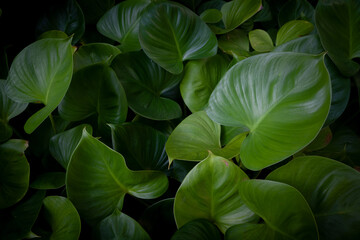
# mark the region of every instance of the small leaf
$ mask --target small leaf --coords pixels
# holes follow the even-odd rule
[[[262,52],[268,52],[273,50],[274,46],[271,38],[267,32],[263,30],[259,29],[254,30],[249,32],[249,37],[250,43],[252,47],[255,51]]]
[[[51,189],[57,189],[64,186],[65,184],[65,173],[63,172],[48,172],[37,176],[37,178],[33,181],[31,182],[30,187],[36,189],[46,190]]]
[[[204,22],[193,12],[182,5],[171,2],[164,2],[156,5],[144,13],[140,21],[139,34],[139,39],[143,50],[151,59],[171,73],[178,74],[183,71],[183,61],[188,60],[199,59],[214,56],[217,51],[217,41],[215,36]]]
[[[218,41],[219,47],[222,51],[234,57],[235,58],[245,57],[249,57],[250,56],[249,51],[249,40],[247,34],[244,30],[239,29],[235,29],[230,32],[226,34],[220,36]]]
[[[61,240],[65,239],[72,240],[77,240],[80,235],[81,223],[80,218],[77,211],[71,202],[66,198],[59,196],[48,196],[43,200],[44,206],[44,210],[45,218],[50,225],[52,230],[51,234],[50,239],[55,240]]]
[[[195,240],[221,240],[221,234],[219,230],[218,230],[216,226],[207,220],[203,219],[196,219],[198,220],[194,220],[187,223],[183,226],[175,233],[171,239],[172,240],[197,239]]]
[[[206,219],[215,224],[224,233],[230,227],[237,224],[257,221],[257,216],[245,206],[237,190],[240,183],[248,178],[246,174],[237,166],[233,163],[221,157],[211,155],[195,166],[185,178],[178,190],[175,197],[174,212],[176,223],[179,228],[191,221],[199,218]]]
[[[303,20],[294,20],[289,22],[288,22],[281,27],[278,32],[276,38],[276,46],[280,45],[297,38],[308,34],[313,31],[314,27],[310,22]]]

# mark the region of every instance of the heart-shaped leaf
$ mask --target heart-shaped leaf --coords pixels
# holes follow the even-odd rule
[[[152,170],[167,171],[168,167],[168,161],[165,149],[165,145],[167,138],[164,134],[148,126],[140,124],[132,123],[133,124],[115,125],[111,125],[112,134],[113,149],[122,154],[124,157],[128,167],[132,170]]]
[[[77,240],[80,235],[81,223],[80,218],[77,211],[72,203],[66,198],[59,196],[48,196],[43,200],[44,208],[44,212],[45,218],[50,225],[52,230],[50,237],[50,239],[55,240],[69,239],[70,240]]]
[[[246,207],[238,193],[238,187],[240,183],[248,178],[246,174],[237,166],[233,163],[221,157],[210,155],[209,157],[198,164],[193,168],[185,178],[178,190],[175,197],[174,210],[175,219],[176,223],[179,228],[193,220],[201,218],[206,219],[218,226],[223,233],[231,226],[238,224],[257,221],[258,217]]]
[[[156,5],[145,12],[141,18],[139,30],[139,39],[143,50],[150,58],[168,71],[174,74],[178,74],[182,72],[183,68],[183,61],[210,57],[216,54],[217,50],[217,41],[215,36],[204,22],[195,13],[183,6],[172,2],[164,2]]]
[[[331,96],[329,76],[322,55],[317,56],[297,53],[269,53],[251,57],[240,62],[230,69],[217,86],[210,97],[207,113],[213,120],[223,125],[234,126],[245,126],[250,129],[250,133],[241,146],[240,156],[244,165],[251,170],[259,170],[283,160],[300,150],[313,140],[323,125],[329,111]]]
[[[95,224],[110,214],[116,209],[121,209],[122,207],[125,194],[129,194],[136,197],[147,199],[156,198],[162,195],[166,190],[168,186],[167,176],[160,172],[148,170],[140,171],[132,171],[127,168],[123,157],[92,136],[88,134],[86,130],[83,131],[82,137],[74,153],[68,166],[66,180],[67,194],[83,218],[91,224]]]
[[[67,169],[67,167],[70,161],[72,153],[73,153],[80,140],[82,136],[83,129],[84,129],[91,134],[92,134],[92,129],[91,125],[83,124],[66,131],[58,134],[54,136],[50,139],[49,145],[49,149],[51,154],[58,162],[63,168]]]
[[[74,57],[74,72],[78,71],[80,69],[94,64],[101,63],[110,63],[116,55],[120,54],[120,50],[116,47],[112,45],[104,43],[90,43],[92,44],[87,44],[82,46],[75,52]]]
[[[140,50],[141,48],[138,37],[139,24],[141,16],[146,8],[151,2],[150,0],[128,0],[120,3],[113,7],[104,14],[97,24],[97,30],[102,34],[107,37],[120,43],[121,43],[120,47],[123,52],[134,51]]]
[[[196,219],[198,220],[194,220],[187,223],[183,226],[175,233],[171,239],[172,240],[194,239],[199,240],[221,240],[221,234],[217,227],[213,224],[207,220],[203,219]]]
[[[217,84],[228,69],[228,66],[230,62],[226,57],[219,55],[214,56],[206,59],[189,61],[186,65],[182,82],[181,80],[180,88],[181,94],[185,103],[189,109],[193,112],[199,111],[203,110],[206,106],[208,102],[210,96]]]
[[[354,58],[360,58],[360,33],[359,29],[360,23],[360,2],[350,0],[328,1],[322,0],[318,2],[315,13],[316,26],[321,40],[322,44],[332,60],[344,76],[351,76],[360,70],[360,64]]]
[[[10,69],[6,91],[8,96],[15,101],[20,102],[38,102],[42,103],[46,106],[30,117],[25,124],[24,128],[27,133],[32,133],[51,113],[59,104],[64,96],[70,84],[73,67],[73,61],[71,43],[71,38],[65,39],[58,39],[52,38],[39,40],[31,44],[22,50],[14,60]]]
[[[0,79],[0,142],[6,141],[8,139],[12,136],[12,129],[8,123],[9,120],[18,115],[24,111],[28,105],[27,103],[21,103],[12,101],[11,99],[7,97],[5,89],[6,85],[6,81]]]
[[[66,33],[68,36],[73,35],[72,43],[75,44],[78,42],[84,33],[85,29],[85,21],[83,13],[76,0],[67,0],[65,1],[57,2],[51,6],[39,20],[37,25],[36,30],[39,35],[50,30],[59,30]]]
[[[96,239],[102,240],[115,239],[131,239],[148,240],[152,240],[147,233],[138,222],[137,222],[132,218],[121,212],[116,208],[112,214],[101,221],[97,226],[95,231]]]
[[[288,22],[281,27],[278,32],[276,38],[276,44],[277,46],[285,43],[301,36],[307,35],[308,34],[313,31],[314,27],[310,22],[303,20],[294,20],[289,22]]]
[[[356,239],[360,233],[360,229],[354,226],[359,226],[360,222],[360,173],[346,165],[327,158],[315,156],[298,157],[287,164],[279,168],[268,175],[267,179],[286,183],[294,187],[300,191],[308,202],[313,211],[319,228],[320,238],[332,240],[335,239]]]
[[[310,22],[314,24],[314,12],[315,14],[314,7],[306,0],[290,0],[285,3],[281,8],[278,15],[278,21],[280,26],[281,26],[292,20],[305,20]]]
[[[166,71],[149,58],[142,52],[132,53],[122,54],[115,58],[112,65],[118,77],[126,92],[130,108],[136,113],[147,118],[158,120],[167,120],[177,118],[179,118],[182,114],[180,106],[174,100],[167,98],[177,86],[181,79],[182,75],[174,75]]]
[[[299,191],[287,184],[264,180],[249,180],[241,183],[239,188],[241,197],[247,206],[264,220],[264,223],[254,224],[243,224],[232,227],[226,233],[226,240],[245,239],[273,240],[284,239],[300,239],[298,240],[318,239],[317,226],[312,212],[308,204]]]
[[[29,183],[30,167],[24,154],[24,152],[28,146],[28,142],[24,140],[12,139],[0,145],[0,186],[1,184],[0,193],[0,209],[6,208],[16,203],[22,199],[26,193],[28,189]]]
[[[69,121],[79,121],[87,118],[93,115],[97,115],[98,125],[100,128],[106,126],[107,123],[119,124],[126,120],[127,112],[127,102],[125,92],[114,71],[107,64],[96,64],[82,69],[76,72],[73,77],[71,84],[67,93],[63,100],[59,106],[59,113],[61,117]]]
[[[200,111],[189,116],[180,123],[174,130],[170,136],[166,144],[166,151],[168,155],[170,165],[174,159],[193,161],[200,161],[204,159],[209,155],[209,151],[219,156],[229,159],[239,154],[241,145],[246,136],[246,133],[240,135],[223,148],[220,141],[221,131],[221,125],[211,120],[204,111]]]
[[[272,51],[274,47],[273,42],[269,34],[265,31],[261,29],[255,29],[257,30],[250,31],[249,34],[249,40],[252,47],[255,51],[262,52],[267,52]]]
[[[45,190],[52,189],[57,189],[64,186],[65,184],[65,173],[63,172],[47,172],[38,176],[37,176],[35,180],[31,182],[30,187],[36,189],[41,189]]]

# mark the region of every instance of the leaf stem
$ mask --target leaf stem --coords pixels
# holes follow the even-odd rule
[[[49,118],[51,122],[52,127],[54,132],[55,135],[57,131],[56,132],[55,122],[53,117],[51,113],[50,112]]]

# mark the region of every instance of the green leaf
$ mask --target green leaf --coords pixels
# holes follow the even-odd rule
[[[331,130],[328,125],[327,127],[322,128],[321,130],[314,140],[303,150],[306,152],[311,152],[319,150],[325,148],[330,142],[332,138],[332,134]]]
[[[39,214],[45,195],[46,191],[37,191],[29,197],[25,197],[20,203],[16,205],[16,207],[10,210],[9,213],[4,214],[4,213],[0,214],[0,222],[1,226],[0,231],[1,237],[7,240],[16,240],[25,238],[31,231],[31,229],[35,222]]]
[[[234,0],[224,4],[221,9],[222,14],[223,18],[222,18],[227,32],[232,30],[238,27],[239,26],[258,12],[261,8],[261,0]]]
[[[280,26],[282,26],[288,22],[292,20],[305,20],[310,22],[314,24],[314,12],[315,14],[314,7],[306,0],[291,0],[286,2],[280,10],[278,16],[278,21]]]
[[[51,113],[59,104],[64,96],[70,84],[72,75],[73,65],[71,42],[71,38],[66,39],[43,39],[35,42],[24,48],[14,60],[11,66],[8,78],[8,83],[6,88],[6,92],[9,97],[15,101],[20,102],[42,102],[45,106],[29,118],[25,124],[24,128],[27,133],[32,133]]]
[[[221,234],[215,225],[208,221],[209,220],[201,219],[196,219],[198,220],[194,220],[187,223],[183,226],[175,233],[171,239],[172,240],[182,240],[186,239],[203,240],[221,240]]]
[[[151,2],[150,0],[133,0],[122,2],[113,7],[105,13],[97,23],[97,30],[102,34],[107,37],[120,43],[121,43],[120,47],[123,52],[136,51],[141,49],[138,36],[139,26],[140,19],[143,13],[146,8]]]
[[[28,104],[26,103],[21,103],[12,101],[11,99],[7,97],[5,88],[6,86],[6,81],[0,79],[0,142],[6,141],[8,139],[12,136],[12,129],[8,122],[9,122],[9,120],[15,117],[21,113],[27,108]]]
[[[257,29],[249,32],[249,37],[250,43],[252,47],[255,51],[262,52],[269,52],[273,50],[274,46],[271,38],[267,32],[261,29]]]
[[[235,29],[230,32],[226,34],[220,36],[218,42],[219,48],[224,52],[230,55],[231,55],[235,58],[245,57],[249,57],[250,56],[249,51],[249,40],[247,34],[244,30],[239,29]]]
[[[217,50],[217,40],[215,36],[203,21],[195,13],[183,6],[172,2],[165,2],[156,5],[144,13],[140,21],[139,34],[139,39],[143,50],[150,58],[168,71],[174,74],[178,74],[182,72],[183,68],[183,61],[210,57],[216,54]]]
[[[142,52],[138,52],[136,53],[132,53],[122,54],[115,58],[112,65],[118,77],[126,92],[130,108],[136,113],[144,117],[156,120],[167,120],[181,117],[182,112],[178,103],[171,99],[168,98],[181,80],[182,75],[174,75],[166,71],[149,58]]]
[[[174,210],[175,220],[178,228],[193,220],[201,218],[206,219],[215,224],[224,233],[230,227],[234,225],[244,223],[256,221],[257,217],[246,207],[238,193],[238,187],[240,183],[248,178],[246,174],[237,166],[233,163],[221,157],[210,155],[209,157],[198,164],[193,168],[185,178],[178,190],[175,197]]]
[[[232,227],[226,233],[225,240],[242,239],[276,240],[295,239],[301,240],[318,239],[317,226],[312,212],[308,204],[305,200],[301,193],[294,188],[286,184],[265,180],[249,180],[241,183],[239,188],[241,197],[246,205],[263,219],[265,223],[253,224],[243,224]]]
[[[221,55],[215,55],[215,56],[205,59],[189,61],[186,65],[184,72],[184,76],[181,82],[180,87],[181,94],[184,101],[188,108],[193,112],[201,111],[205,108],[208,103],[209,98],[212,92],[222,77],[226,73],[230,61],[225,57]]]
[[[44,15],[39,18],[36,30],[39,35],[50,30],[59,30],[66,33],[68,36],[73,35],[72,44],[76,44],[81,38],[85,31],[85,21],[83,13],[78,3],[74,0],[67,0],[65,1],[57,2],[47,9]]]
[[[64,186],[65,184],[65,173],[63,172],[47,172],[38,176],[37,176],[35,180],[31,182],[30,187],[36,189],[48,190],[49,189],[57,189]]]
[[[222,12],[217,9],[207,9],[200,14],[200,18],[206,23],[216,23],[222,20]]]
[[[210,151],[211,152],[218,156],[220,156],[229,159],[239,154],[241,145],[247,133],[238,136],[238,138],[231,142],[223,148],[220,141],[221,131],[221,125],[211,120],[204,111],[200,111],[189,116],[180,123],[173,131],[165,145],[167,153],[169,157],[169,163],[176,159],[181,160],[196,161],[200,161],[208,157]]]
[[[57,30],[51,30],[47,31],[43,33],[39,36],[38,35],[38,40],[49,38],[55,38],[64,39],[68,38],[68,35],[65,33],[61,31]]]
[[[92,129],[91,125],[83,124],[78,126],[64,132],[57,134],[50,139],[49,145],[49,149],[51,154],[58,162],[64,169],[67,169],[69,163],[72,155],[76,147],[81,139],[83,130],[85,129],[90,134],[92,134]]]
[[[29,183],[30,167],[25,156],[24,151],[28,146],[28,142],[24,140],[12,139],[0,145],[0,186],[1,184],[0,193],[0,209],[3,209],[15,204],[23,198],[26,193],[28,189]]]
[[[281,27],[278,32],[276,38],[276,46],[280,45],[297,38],[308,34],[313,31],[314,27],[310,22],[303,20],[294,20],[289,22],[288,22]]]
[[[152,170],[167,171],[168,165],[167,156],[165,150],[165,145],[167,138],[164,134],[146,125],[131,123],[132,124],[114,125],[111,126],[112,132],[113,149],[123,155],[130,170]]]
[[[332,60],[339,69],[343,75],[350,77],[360,70],[360,66],[356,58],[360,58],[360,33],[359,29],[360,21],[360,2],[350,0],[328,1],[320,0],[317,5],[315,13],[316,26],[321,40],[322,44]]]
[[[129,194],[136,197],[146,199],[156,198],[162,195],[166,190],[168,186],[167,178],[163,173],[149,170],[139,171],[132,171],[127,168],[123,157],[118,153],[114,151],[98,140],[88,134],[86,130],[83,130],[83,134],[79,144],[73,154],[67,170],[66,183],[68,197],[76,207],[82,217],[91,224],[95,224],[102,219],[109,215],[116,209],[121,209],[122,207],[125,194]]]
[[[90,43],[92,44],[87,44],[82,46],[75,52],[74,57],[74,72],[75,72],[82,68],[92,65],[100,63],[110,63],[114,59],[116,55],[120,54],[120,50],[116,47],[112,45],[104,43]]]
[[[296,52],[300,53],[317,54],[324,52],[324,50],[321,44],[319,37],[315,34],[311,34],[311,35],[304,36],[302,37],[296,38],[278,46],[272,51],[277,52]]]
[[[324,55],[317,56],[297,53],[269,53],[251,57],[240,62],[230,69],[217,86],[210,97],[207,113],[211,119],[223,125],[230,126],[249,127],[250,133],[241,145],[240,156],[245,167],[252,170],[259,170],[283,160],[300,150],[312,141],[320,130],[327,116],[330,106],[331,94],[329,77],[323,61]]]
[[[43,201],[45,218],[50,225],[52,230],[51,234],[50,239],[55,240],[61,240],[65,239],[72,240],[77,240],[80,235],[81,223],[80,218],[77,211],[72,203],[66,198],[59,196],[47,196]]]
[[[123,122],[126,120],[127,112],[127,102],[125,92],[114,71],[108,66],[104,64],[96,64],[82,69],[76,72],[73,77],[70,87],[59,107],[59,113],[62,118],[69,121],[81,121],[93,115],[97,116],[99,128],[105,127],[107,123],[118,124]]]
[[[343,164],[330,159],[316,156],[298,157],[297,158],[269,174],[268,179],[286,183],[294,187],[300,191],[308,202],[315,216],[319,228],[320,238],[332,240],[335,239],[356,239],[360,233],[360,229],[354,226],[359,226],[360,222],[360,217],[358,213],[360,212],[360,173],[353,169]]]
[[[128,240],[132,239],[147,240],[151,239],[147,233],[138,222],[137,222],[132,218],[121,212],[116,208],[115,211],[109,216],[104,219],[97,225],[96,229],[96,233],[97,239],[103,240],[114,239],[121,239]]]

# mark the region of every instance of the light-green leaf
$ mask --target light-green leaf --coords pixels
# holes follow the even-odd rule
[[[313,140],[323,125],[329,111],[331,98],[330,79],[323,60],[323,54],[318,56],[296,53],[269,53],[251,57],[240,62],[230,69],[217,86],[210,97],[207,113],[214,121],[223,125],[245,127],[250,128],[250,133],[241,146],[240,155],[242,161],[246,167],[252,170],[258,170],[276,163],[292,155],[303,148]]]
[[[238,224],[257,221],[258,217],[245,206],[238,192],[238,185],[249,177],[237,166],[233,163],[221,157],[210,155],[209,157],[195,166],[187,175],[176,193],[174,207],[174,212],[176,223],[179,228],[193,220],[201,218],[206,219],[218,226],[223,233],[231,226]]]
[[[297,38],[308,34],[313,31],[314,27],[310,22],[303,20],[293,20],[289,22],[288,22],[281,27],[278,32],[276,38],[276,44],[277,46]]]
[[[252,47],[255,51],[262,52],[269,52],[273,50],[274,46],[271,38],[269,34],[265,31],[261,29],[255,29],[257,30],[250,31],[249,34],[249,40]]]
[[[174,74],[180,74],[183,70],[183,61],[210,57],[216,54],[217,50],[217,40],[215,36],[206,24],[202,21],[200,17],[182,5],[172,2],[164,2],[156,5],[145,12],[141,18],[139,30],[139,39],[143,50],[150,58],[168,71]]]
[[[73,68],[73,62],[71,42],[71,38],[65,39],[56,39],[52,38],[39,40],[24,48],[14,60],[10,69],[6,91],[8,96],[15,101],[20,102],[39,102],[45,105],[44,107],[29,118],[25,124],[24,128],[27,133],[32,133],[51,113],[59,104],[64,96],[70,84]]]

